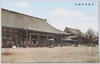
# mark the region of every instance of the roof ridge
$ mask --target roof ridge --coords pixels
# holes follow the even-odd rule
[[[73,28],[65,27],[65,30],[67,28],[68,29],[79,30],[79,31],[81,30]]]

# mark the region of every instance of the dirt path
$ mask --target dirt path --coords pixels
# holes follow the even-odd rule
[[[50,48],[46,47],[40,48],[18,48],[14,49],[10,48],[9,51],[11,54],[9,55],[2,55],[2,62],[5,63],[41,63],[39,62],[44,63],[56,63],[54,62],[61,63],[95,63],[99,62],[99,55],[98,48],[100,47],[96,46],[98,47],[83,47],[85,46],[77,47],[68,46],[64,47],[58,47]],[[2,49],[2,53],[4,53],[4,49]]]

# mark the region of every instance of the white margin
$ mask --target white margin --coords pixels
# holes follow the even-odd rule
[[[100,11],[99,13],[100,9],[99,6],[100,8],[100,0],[2,0],[3,1],[98,1],[98,25],[99,37],[100,37],[100,25],[99,27],[100,21],[99,23],[100,19]],[[99,63],[2,63],[3,64],[100,64],[100,52],[99,54]],[[1,0],[0,0],[0,25],[1,25],[1,3],[2,5],[1,1]],[[0,44],[1,42],[1,31],[0,32]],[[100,50],[100,41],[99,42],[99,52]],[[0,58],[0,63],[1,64],[1,61],[3,59]],[[0,45],[0,51],[1,51],[1,43]],[[1,30],[1,26],[0,26],[0,30]],[[1,58],[1,52],[0,55]],[[100,40],[100,38],[98,39]]]
[[[1,0],[0,1],[0,53],[1,51],[1,45],[2,47],[1,42],[2,44],[1,37],[1,31],[2,33],[1,26]],[[1,58],[1,52],[0,55],[0,64],[2,59]]]

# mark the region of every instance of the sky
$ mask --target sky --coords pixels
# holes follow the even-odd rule
[[[47,19],[47,22],[56,28],[60,30],[64,31],[65,27],[74,28],[74,29],[78,29],[85,33],[89,28],[91,28],[95,31],[98,31],[98,2],[91,1],[89,2],[90,1],[85,2],[83,1],[79,2],[78,0],[78,2],[74,1],[2,1],[2,8],[18,12],[32,16],[41,18],[46,19]],[[86,5],[84,4],[89,4],[90,2],[90,5]],[[78,5],[79,4],[81,5]]]

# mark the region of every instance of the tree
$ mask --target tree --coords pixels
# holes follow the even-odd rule
[[[89,28],[87,32],[86,33],[86,37],[88,41],[89,46],[91,44],[93,44],[94,38],[94,30],[90,28]]]

